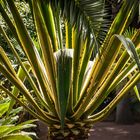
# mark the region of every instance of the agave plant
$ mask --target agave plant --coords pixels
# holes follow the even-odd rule
[[[13,18],[9,18],[1,4],[0,9],[1,14],[24,52],[26,59],[23,63],[21,60],[13,45],[9,40],[2,27],[0,25],[0,31],[3,35],[20,65],[18,72],[15,71],[10,61],[1,46],[0,51],[0,71],[14,86],[11,92],[2,85],[0,85],[0,89],[12,97],[11,103],[10,107],[14,105],[15,101],[19,102],[28,112],[48,125],[50,139],[86,139],[93,124],[105,118],[113,109],[117,104],[127,93],[132,88],[133,88],[140,78],[139,70],[140,66],[139,59],[140,47],[140,29],[135,33],[131,39],[131,40],[122,36],[122,34],[130,24],[138,8],[138,0],[124,0],[122,7],[111,25],[108,31],[107,30],[109,22],[106,19],[104,0],[66,0],[62,1],[56,0],[28,0],[31,9],[37,34],[37,47],[30,36],[15,5],[13,0],[6,0],[8,7],[11,11]],[[126,83],[122,89],[106,107],[99,111],[97,110],[101,104],[123,79],[125,79],[131,72],[132,74],[131,79]],[[26,104],[18,98],[19,93],[24,95],[29,104]],[[32,89],[28,89],[24,83],[26,79],[29,83]],[[121,54],[119,53],[121,47],[125,47],[125,51]]]

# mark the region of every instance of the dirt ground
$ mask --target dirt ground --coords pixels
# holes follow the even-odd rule
[[[91,128],[91,134],[88,140],[140,140],[140,123],[136,123],[132,125],[123,125],[117,124],[113,122],[102,122],[95,124],[93,128],[92,130]],[[47,127],[45,125],[41,124],[40,125],[41,132],[39,136],[39,140],[46,140],[47,131]]]
[[[97,123],[93,128],[91,131],[91,137],[90,135],[89,140],[140,140],[140,123],[136,123],[132,125],[122,125],[111,122],[100,122],[102,123]]]

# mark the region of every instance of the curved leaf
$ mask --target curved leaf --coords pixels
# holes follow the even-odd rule
[[[23,83],[25,81],[26,75],[22,68],[20,66],[17,74],[17,76]],[[12,90],[12,94],[13,93],[16,98],[20,92],[20,90],[16,87],[14,86]],[[7,113],[8,115],[11,111],[15,103],[15,100],[13,99],[11,99],[9,109],[8,109]],[[29,66],[28,62],[24,62],[23,64],[27,70],[29,72],[31,69],[30,64]]]
[[[72,73],[72,58],[70,53],[69,50],[65,49],[67,50],[60,50],[60,51],[56,53],[56,57],[57,65],[56,63],[57,69],[57,90],[59,106],[60,111],[61,123],[62,128],[64,127],[65,119],[68,105],[68,101],[70,94],[71,87]]]
[[[22,140],[34,140],[32,138],[28,136],[21,133],[17,134],[13,134],[8,136],[6,136],[0,139],[3,140],[19,140],[17,139]]]

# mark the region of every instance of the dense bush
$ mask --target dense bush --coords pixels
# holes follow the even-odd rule
[[[15,3],[23,20],[23,21],[29,32],[32,38],[36,38],[35,28],[34,27],[33,20],[31,15],[31,11],[29,10],[29,6],[25,1],[21,0],[15,0]],[[18,45],[18,44],[14,38],[10,30],[3,19],[2,18],[0,15],[0,23],[4,28],[7,34],[10,38],[12,43],[16,44],[16,46],[15,44],[16,48],[21,54],[22,56],[22,51]],[[0,46],[2,46],[8,54],[12,57],[11,54],[11,50],[9,49],[7,44],[2,35],[0,33]],[[6,10],[9,14],[9,15],[11,18],[12,21],[12,17],[11,17],[9,9],[6,9]]]

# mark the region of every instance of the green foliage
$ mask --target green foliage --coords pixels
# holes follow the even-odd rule
[[[139,29],[129,27],[124,33],[124,35],[125,37],[132,38],[132,37],[138,30]]]
[[[30,132],[26,132],[22,130],[24,129],[31,128],[31,127],[35,127],[35,125],[31,124],[36,120],[31,120],[23,123],[17,124],[17,122],[19,118],[18,114],[24,109],[21,107],[19,107],[15,109],[11,109],[11,111],[9,113],[7,112],[9,108],[10,103],[10,99],[8,98],[4,98],[0,100],[0,119],[1,117],[0,122],[0,139],[5,140],[17,140],[17,138],[24,139],[31,140],[33,139],[29,136],[35,136],[35,133]]]
[[[33,22],[32,15],[31,17],[31,12],[29,8],[29,6],[25,1],[15,0],[15,3],[19,11],[21,16],[23,19],[23,21],[31,36],[31,37],[35,38],[36,36],[35,28]],[[23,56],[23,53],[19,45],[16,40],[15,40],[13,35],[11,31],[10,30],[10,29],[0,15],[0,20],[1,24],[5,30],[5,31],[9,37],[11,42],[12,42],[18,51],[19,54],[20,52],[21,56]],[[2,35],[0,35],[0,46],[2,46],[9,55],[14,61],[13,54],[12,56],[11,51],[9,51],[9,49],[8,45]],[[12,15],[11,17],[10,12],[8,8],[7,9],[5,5],[4,7],[6,10],[9,17],[12,18]]]
[[[0,105],[0,118],[8,111],[9,105],[9,99],[5,98],[6,99],[1,100]]]

